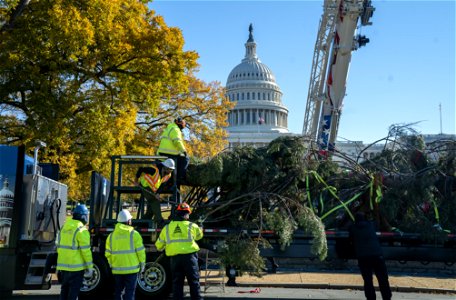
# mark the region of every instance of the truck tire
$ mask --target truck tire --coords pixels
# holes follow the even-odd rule
[[[146,263],[145,269],[143,273],[138,273],[137,284],[137,299],[148,299],[152,298],[161,299],[166,299],[170,292],[172,284],[172,280],[170,268],[169,261],[166,257],[159,259]]]
[[[98,253],[93,253],[94,272],[92,278],[84,278],[82,286],[79,295],[81,299],[93,299],[94,296],[105,296],[110,293],[114,293],[112,288],[113,284],[113,278],[109,267],[106,258]]]

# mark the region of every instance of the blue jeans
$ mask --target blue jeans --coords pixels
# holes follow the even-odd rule
[[[134,300],[135,296],[135,292],[137,279],[137,273],[132,273],[134,274],[115,274],[113,275],[115,280],[115,300]],[[123,298],[122,297],[122,293],[125,288],[125,292]]]
[[[74,300],[78,299],[78,297],[83,280],[84,270],[79,271],[61,271],[62,277],[61,291],[60,295],[59,300]]]

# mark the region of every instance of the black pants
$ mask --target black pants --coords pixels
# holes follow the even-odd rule
[[[358,263],[364,283],[364,292],[367,300],[372,300],[376,299],[375,289],[373,283],[373,274],[375,274],[379,283],[379,286],[382,297],[383,300],[391,300],[392,294],[389,283],[387,270],[385,262],[382,256],[370,256],[368,257],[364,257],[358,258]]]
[[[182,300],[183,298],[184,279],[186,278],[190,288],[190,295],[192,300],[201,300],[202,298],[200,289],[199,276],[198,256],[197,252],[189,254],[184,254],[173,256],[171,256],[171,270],[173,278],[173,300]]]
[[[139,273],[134,273],[132,274],[115,274],[113,275],[115,280],[115,300],[134,300],[135,298],[135,292],[137,280],[137,274]],[[126,291],[125,292],[122,298],[122,293],[124,289]]]
[[[144,215],[144,219],[152,219],[152,215],[154,220],[158,224],[160,224],[163,220],[162,214],[161,213],[161,209],[160,196],[152,191],[148,186],[147,188],[143,188],[142,192],[142,196],[146,202],[146,206],[147,210],[145,214]]]
[[[74,300],[78,299],[78,297],[83,280],[84,270],[79,271],[61,271],[62,278],[61,291],[60,295],[59,300]]]

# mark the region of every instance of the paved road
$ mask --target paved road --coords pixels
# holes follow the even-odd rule
[[[220,287],[210,286],[204,295],[205,300],[220,299],[227,299],[231,300],[240,299],[258,299],[262,300],[271,299],[349,299],[365,299],[363,292],[358,290],[340,289],[342,290],[326,289],[314,289],[292,288],[259,288],[259,291],[252,287],[225,287],[224,293]],[[42,291],[15,291],[11,300],[54,300],[58,299],[60,289],[60,285],[54,285],[50,290]],[[394,292],[392,297],[396,300],[398,299],[419,300],[427,300],[431,299],[436,300],[452,300],[456,299],[456,294],[410,293]],[[376,298],[381,299],[379,292]],[[103,300],[99,298],[94,300]]]

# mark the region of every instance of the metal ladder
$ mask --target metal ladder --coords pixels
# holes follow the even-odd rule
[[[216,257],[210,256],[210,251],[206,251],[205,256],[204,277],[203,281],[204,285],[204,290],[203,288],[204,294],[208,290],[210,286],[216,286],[221,289],[224,294],[225,290],[225,271],[223,266],[220,261],[220,259]]]
[[[45,274],[46,264],[48,258],[49,252],[36,252],[32,253],[25,280],[24,285],[44,285],[51,284],[52,274],[50,273]]]

